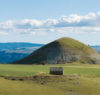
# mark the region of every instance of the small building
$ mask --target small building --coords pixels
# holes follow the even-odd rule
[[[63,75],[63,68],[61,67],[50,67],[50,74],[55,75]]]

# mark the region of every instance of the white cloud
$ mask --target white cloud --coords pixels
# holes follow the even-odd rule
[[[10,20],[5,22],[0,23],[0,31],[1,31],[3,32],[0,32],[0,36],[2,34],[7,34],[7,32],[18,32],[22,34],[24,34],[25,33],[35,35],[44,33],[42,34],[45,34],[47,32],[51,32],[66,33],[72,33],[70,32],[77,33],[83,33],[84,31],[84,33],[88,32],[86,33],[90,32],[88,33],[93,32],[100,32],[100,12],[94,13],[92,12],[84,16],[81,16],[76,14],[72,14],[68,16],[62,16],[62,17],[58,19],[54,19],[40,20],[30,19],[26,19],[19,21],[14,21]]]
[[[1,32],[0,30],[0,36],[3,35],[7,35],[9,33],[5,32]]]

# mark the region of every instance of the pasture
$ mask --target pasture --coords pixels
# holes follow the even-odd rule
[[[84,64],[66,64],[60,65],[62,64],[54,65],[12,65],[6,64],[2,65],[1,63],[0,68],[0,95],[23,95],[21,94],[28,95],[100,95],[100,65]],[[37,75],[41,72],[43,72],[47,74],[49,74],[49,68],[52,67],[56,67],[56,66],[60,67],[60,66],[64,68],[64,75],[68,75],[68,77],[54,78],[45,78],[39,79],[35,81],[28,81],[10,80],[4,78],[4,77],[9,76],[17,77],[32,76]]]
[[[63,67],[64,71],[64,75],[71,75],[76,74],[80,76],[95,77],[99,77],[100,75],[100,65],[96,65],[90,64],[91,65],[87,64],[65,64],[51,65],[15,65],[3,64],[5,65],[0,64],[0,76],[32,76],[37,74],[41,72],[43,72],[49,74],[49,71],[50,67]]]

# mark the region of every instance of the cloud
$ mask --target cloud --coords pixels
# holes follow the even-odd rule
[[[62,16],[61,18],[55,19],[40,20],[32,19],[26,19],[19,21],[15,21],[11,20],[4,22],[0,23],[0,31],[3,31],[1,32],[0,33],[1,34],[7,34],[7,32],[17,32],[22,34],[26,34],[25,33],[34,35],[38,34],[42,34],[42,33],[44,34],[48,32],[52,32],[53,34],[53,32],[64,33],[71,33],[69,32],[77,33],[96,32],[100,32],[100,12],[95,13],[91,12],[91,13],[86,14],[88,15],[83,16],[75,14],[72,14],[68,16]]]
[[[9,34],[6,32],[0,32],[0,36],[5,35]]]

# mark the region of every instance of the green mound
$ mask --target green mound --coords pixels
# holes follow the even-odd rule
[[[27,57],[21,60],[14,62],[12,63],[21,64],[58,64],[69,63],[79,61],[83,63],[91,63],[93,64],[98,63],[100,62],[99,58],[100,60],[100,56],[95,50],[88,46],[78,41],[71,38],[64,37],[64,38],[59,39],[52,42],[40,48],[31,54]]]
[[[66,37],[62,38],[55,41],[58,42],[60,45],[62,49],[69,49],[70,52],[73,52],[77,54],[78,53],[82,53],[84,55],[89,55],[95,53],[97,53],[95,50],[87,45],[84,44],[74,39]]]

